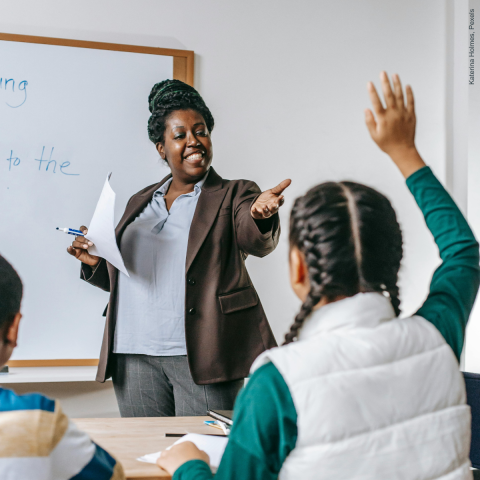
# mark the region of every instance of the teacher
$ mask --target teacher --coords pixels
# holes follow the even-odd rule
[[[223,180],[211,166],[213,156],[211,135],[214,125],[214,117],[195,88],[177,80],[167,80],[154,85],[149,97],[150,118],[148,124],[149,137],[172,172],[160,182],[145,188],[131,198],[116,229],[116,238],[130,276],[129,278],[103,259],[89,254],[87,248],[93,244],[83,237],[77,237],[67,251],[82,262],[81,277],[89,283],[111,293],[106,313],[106,323],[96,380],[102,382],[111,376],[122,417],[143,416],[205,415],[208,409],[230,409],[254,359],[265,350],[274,347],[276,343],[256,291],[246,270],[245,261],[248,255],[263,257],[275,250],[280,234],[278,210],[283,203],[282,191],[291,183],[286,179],[276,187],[262,192],[252,180]]]

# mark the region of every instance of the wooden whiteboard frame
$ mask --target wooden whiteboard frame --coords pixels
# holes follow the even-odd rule
[[[128,52],[144,54],[167,56],[173,57],[173,78],[180,80],[194,87],[194,51],[182,50],[130,45],[88,41],[67,39],[24,35],[0,33],[0,41],[6,41],[39,44],[63,46],[104,50]],[[44,360],[10,360],[7,364],[11,367],[30,367],[63,366],[98,366],[98,359],[46,359]]]
[[[0,41],[7,41],[61,46],[104,50],[128,52],[154,55],[169,56],[173,57],[173,78],[180,80],[194,87],[194,52],[187,50],[168,49],[162,48],[120,44],[76,40],[57,38],[0,33]]]

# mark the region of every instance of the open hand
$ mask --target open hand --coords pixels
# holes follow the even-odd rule
[[[94,266],[98,264],[100,260],[100,257],[92,255],[88,253],[88,248],[94,245],[93,243],[86,238],[81,236],[76,236],[74,242],[73,240],[72,245],[67,248],[67,252],[71,255],[75,257],[83,263],[88,264],[86,265]],[[83,232],[85,235],[88,233],[88,229],[84,226],[81,226],[79,230]]]
[[[415,135],[416,121],[413,92],[410,86],[406,86],[406,104],[405,102],[402,87],[399,76],[395,73],[392,77],[393,83],[393,91],[386,72],[381,72],[380,79],[386,107],[382,103],[373,83],[369,82],[367,86],[375,116],[370,109],[365,109],[365,121],[371,137],[381,150],[388,154],[406,177],[425,165],[418,153],[415,144]]]
[[[251,214],[254,219],[259,220],[268,218],[277,213],[279,208],[283,205],[284,201],[283,191],[291,184],[291,179],[286,179],[274,188],[264,191],[256,200],[251,209]]]
[[[169,474],[173,476],[174,472],[182,465],[188,461],[197,459],[202,460],[209,465],[209,457],[207,453],[197,448],[197,447],[194,443],[186,441],[173,446],[169,449],[163,451],[157,461],[157,465],[168,472]]]

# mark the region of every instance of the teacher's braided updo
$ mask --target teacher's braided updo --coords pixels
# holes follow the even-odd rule
[[[203,116],[210,133],[214,127],[214,120],[212,115],[201,96],[194,88],[179,80],[165,80],[154,85],[148,98],[149,108],[151,115],[148,122],[148,132],[149,138],[154,144],[163,143],[166,125],[166,121],[171,113],[177,110],[194,110]]]
[[[339,296],[350,297],[360,292],[379,292],[389,297],[396,315],[400,315],[399,290],[397,284],[399,268],[403,253],[402,244],[402,234],[393,208],[389,200],[377,191],[361,184],[350,182],[327,182],[314,187],[303,196],[297,199],[291,212],[289,240],[291,247],[297,247],[304,255],[308,268],[310,291],[285,338],[285,345],[294,341],[304,321],[323,297],[332,300]]]

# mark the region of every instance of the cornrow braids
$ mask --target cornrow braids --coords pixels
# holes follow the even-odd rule
[[[290,216],[290,245],[299,249],[304,256],[307,266],[310,285],[310,291],[285,338],[285,345],[295,340],[305,320],[323,297],[332,300],[340,296],[350,297],[360,292],[379,292],[389,297],[396,315],[400,316],[400,302],[397,282],[402,254],[402,235],[393,207],[387,198],[372,188],[353,182],[327,182],[313,188],[296,200]]]
[[[166,126],[166,122],[171,113],[178,110],[194,110],[200,114],[204,119],[210,133],[214,127],[214,120],[211,113],[200,94],[192,87],[185,83],[178,80],[165,80],[154,85],[148,98],[148,103],[151,114],[148,123],[148,132],[149,138],[154,144],[163,143],[165,130]]]

